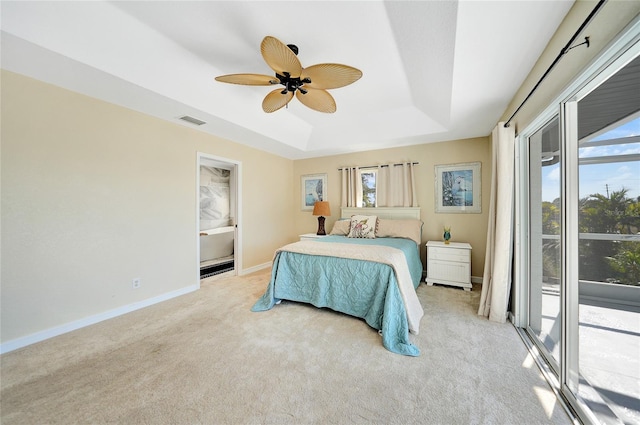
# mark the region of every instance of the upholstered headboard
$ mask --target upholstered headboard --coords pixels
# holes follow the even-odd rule
[[[379,207],[377,208],[341,208],[341,214],[342,220],[336,222],[331,232],[332,235],[346,235],[350,234],[349,219],[355,215],[374,216],[378,217],[375,233],[376,237],[399,237],[412,239],[419,248],[421,243],[423,222],[420,217],[420,207]]]
[[[383,219],[421,219],[420,214],[420,207],[388,207],[366,208],[344,207],[341,210],[341,218],[349,218],[353,215],[374,215]]]

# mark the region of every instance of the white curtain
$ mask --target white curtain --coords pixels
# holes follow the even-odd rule
[[[342,199],[341,204],[342,207],[362,207],[362,181],[360,176],[358,167],[344,167],[341,172]]]
[[[230,171],[214,167],[202,166],[200,168],[200,230],[209,230],[230,225]]]
[[[515,152],[514,131],[512,127],[506,128],[501,121],[494,129],[492,133],[492,163],[491,196],[489,206],[489,216],[484,270],[482,290],[478,314],[487,317],[493,321],[504,323],[506,319],[511,286],[512,266],[513,219],[514,211],[514,170]]]
[[[378,165],[378,170],[376,184],[377,190],[376,201],[376,206],[383,207],[394,207],[398,206],[407,207],[417,207],[416,183],[415,181],[414,164],[410,162],[399,164]]]

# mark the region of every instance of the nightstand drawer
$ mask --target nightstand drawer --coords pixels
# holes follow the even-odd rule
[[[464,262],[469,261],[469,257],[470,253],[468,249],[450,248],[430,248],[428,253],[429,257],[435,260],[451,261],[458,262]]]
[[[470,263],[459,263],[435,260],[432,260],[429,264],[429,278],[436,281],[447,282],[457,282],[470,283]]]

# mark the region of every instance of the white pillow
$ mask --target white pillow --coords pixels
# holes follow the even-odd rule
[[[348,235],[348,234],[350,230],[350,220],[346,219],[344,220],[339,220],[334,223],[332,230],[329,235],[337,235],[344,236]]]
[[[353,238],[375,238],[376,231],[377,225],[377,216],[353,215],[350,221],[350,228],[349,233],[346,237]]]

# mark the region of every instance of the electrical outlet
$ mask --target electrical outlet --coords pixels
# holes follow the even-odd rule
[[[136,278],[132,280],[132,289],[136,289],[140,288],[141,284],[141,280],[140,278]]]

